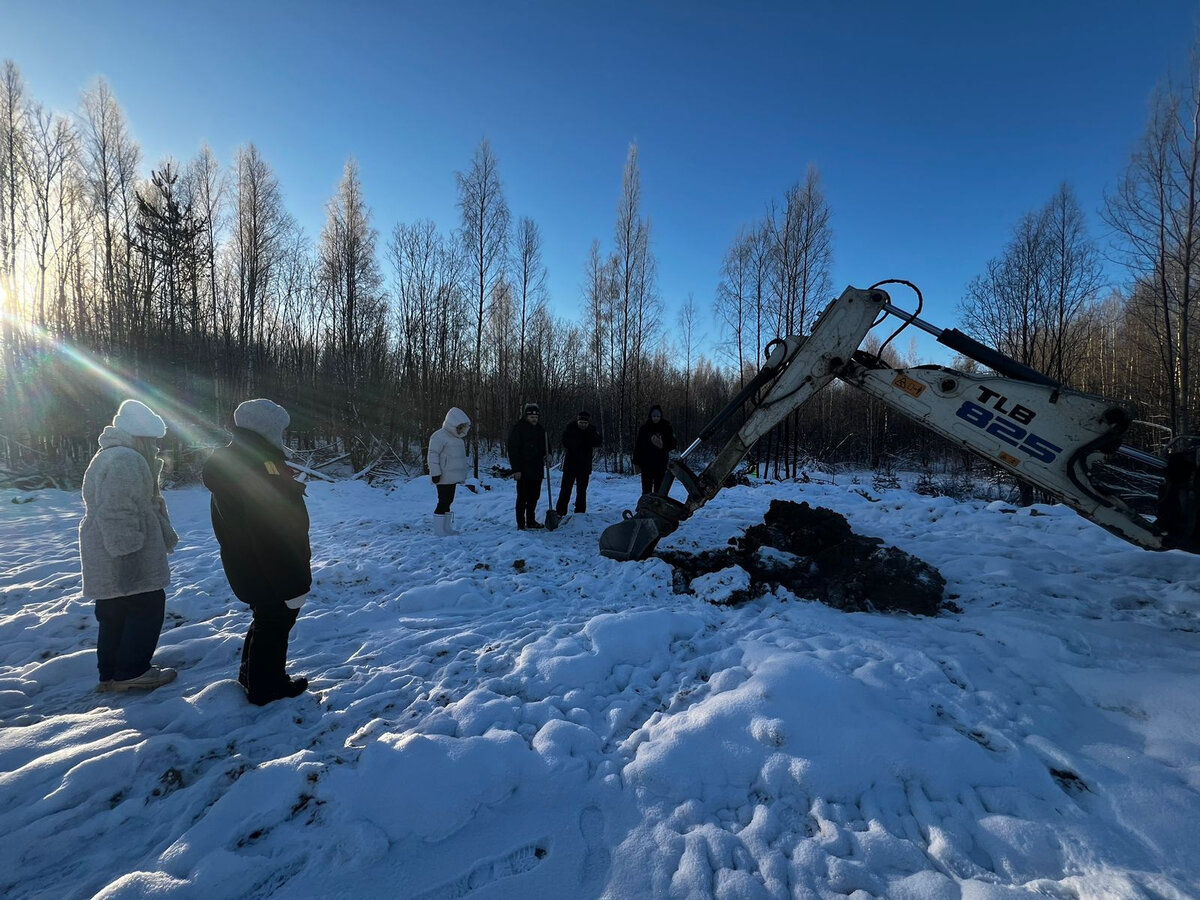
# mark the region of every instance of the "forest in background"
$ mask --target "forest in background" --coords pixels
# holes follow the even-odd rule
[[[77,484],[98,433],[124,397],[137,395],[173,426],[167,442],[181,478],[222,434],[238,401],[267,396],[288,408],[297,446],[331,445],[360,470],[387,453],[418,468],[425,441],[451,405],[472,416],[475,461],[497,453],[523,402],[539,401],[552,442],[578,409],[587,408],[606,439],[602,468],[626,472],[633,438],[651,402],[663,405],[684,446],[756,371],[768,340],[806,331],[832,296],[833,220],[816,165],[765,207],[763,216],[731,237],[709,305],[689,296],[670,320],[657,284],[651,216],[643,210],[637,145],[630,146],[618,189],[614,174],[615,218],[596,227],[612,237],[582,249],[581,290],[574,319],[550,312],[540,225],[511,211],[497,157],[486,137],[454,179],[459,220],[402,222],[378,231],[354,159],[348,160],[318,236],[309,237],[285,208],[283,185],[252,142],[224,166],[205,145],[184,163],[168,157],[147,168],[117,99],[102,78],[89,85],[73,113],[49,111],[32,96],[11,59],[0,72],[0,468],[11,478],[38,471],[62,486]],[[1131,135],[1131,159],[1105,196],[1106,244],[1092,235],[1069,183],[1013,225],[1010,239],[965,288],[959,309],[961,328],[983,342],[1069,385],[1136,405],[1142,415],[1133,440],[1153,451],[1192,431],[1198,403],[1192,368],[1200,255],[1200,90],[1194,68],[1190,82],[1160,87],[1141,138]],[[836,384],[778,427],[753,453],[764,474],[794,478],[815,461],[873,467],[958,465],[960,453],[878,402]],[[1121,290],[1103,284],[1103,253],[1118,258],[1129,278]],[[699,352],[701,322],[717,324],[719,358]],[[918,364],[888,346],[883,352],[891,364]]]

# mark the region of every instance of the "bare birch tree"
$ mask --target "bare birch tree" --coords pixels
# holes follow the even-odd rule
[[[92,200],[98,215],[103,249],[103,279],[106,319],[109,323],[109,341],[118,346],[133,327],[128,268],[120,265],[120,259],[128,260],[127,248],[129,199],[140,154],[128,132],[124,115],[105,80],[99,77],[83,94],[80,132],[85,154],[85,167]],[[119,271],[125,276],[118,282]]]
[[[235,162],[234,219],[230,246],[234,276],[236,280],[237,316],[236,330],[237,358],[246,362],[244,390],[252,387],[264,361],[262,338],[273,279],[290,218],[284,208],[278,179],[260,154],[256,146],[252,143],[238,150]]]
[[[527,333],[529,325],[536,312],[544,306],[547,300],[546,285],[547,273],[542,256],[542,237],[536,224],[531,218],[521,217],[516,232],[516,245],[512,264],[514,288],[516,296],[516,315],[518,334],[518,363],[517,378],[518,384],[524,386],[527,372],[526,360],[528,339]]]
[[[203,248],[207,262],[206,298],[208,306],[202,325],[202,333],[214,335],[218,334],[218,315],[219,307],[217,291],[216,254],[228,197],[228,181],[210,147],[206,143],[185,169],[183,191],[198,216],[204,223],[204,235]]]
[[[505,277],[510,225],[510,214],[504,195],[497,162],[488,140],[484,138],[477,149],[468,172],[456,174],[459,196],[458,205],[461,215],[461,237],[470,271],[475,312],[475,344],[473,362],[472,402],[477,415],[482,409],[483,377],[483,341],[487,303],[495,284]],[[479,472],[479,427],[471,430],[475,478]]]
[[[42,328],[47,327],[46,297],[47,275],[51,255],[55,249],[52,237],[57,218],[57,199],[70,160],[74,152],[74,133],[68,121],[47,111],[39,104],[33,104],[29,111],[29,139],[26,156],[29,218],[33,241],[33,254],[37,277],[33,319]]]
[[[692,399],[691,395],[693,364],[693,356],[702,337],[699,333],[699,318],[694,296],[690,291],[678,314],[679,340],[684,362],[682,373],[684,385],[684,403],[683,436],[691,436],[689,417]]]
[[[1105,217],[1118,236],[1118,251],[1135,282],[1134,305],[1154,340],[1153,350],[1164,375],[1170,423],[1176,435],[1190,435],[1197,398],[1192,376],[1193,348],[1197,326],[1197,297],[1200,292],[1200,47],[1195,48],[1187,82],[1166,85],[1156,93],[1147,127],[1115,191],[1106,198]]]
[[[1060,380],[1068,380],[1081,364],[1080,348],[1085,338],[1082,327],[1088,307],[1095,302],[1102,282],[1098,251],[1087,234],[1083,215],[1069,186],[1064,183],[1044,206],[1020,218],[1003,253],[988,262],[985,272],[971,280],[958,310],[963,326],[1012,358]]]
[[[333,313],[331,337],[333,367],[339,390],[337,414],[349,449],[356,438],[362,437],[363,427],[379,420],[379,408],[362,408],[366,398],[360,397],[360,389],[368,379],[371,369],[383,364],[377,342],[381,323],[386,319],[381,276],[376,255],[376,233],[370,223],[370,212],[366,204],[356,161],[350,158],[346,163],[337,194],[328,202],[326,223],[321,233],[319,255],[320,277],[331,300]],[[354,449],[351,454],[357,464],[365,462]]]

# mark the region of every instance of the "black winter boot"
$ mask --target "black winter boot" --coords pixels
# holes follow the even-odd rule
[[[304,677],[297,677],[289,680],[268,693],[262,694],[248,693],[248,700],[255,705],[262,706],[280,699],[297,697],[304,693],[308,686],[308,680]]]

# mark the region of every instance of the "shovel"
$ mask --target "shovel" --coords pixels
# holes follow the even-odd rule
[[[547,461],[546,468],[547,482],[548,508],[545,515],[544,523],[546,530],[551,531],[555,530],[560,523],[560,517],[554,507],[551,484],[550,467]]]

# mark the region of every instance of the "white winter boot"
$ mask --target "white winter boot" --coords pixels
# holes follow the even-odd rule
[[[447,515],[434,513],[432,518],[433,528],[434,535],[439,537],[448,535],[447,526]]]
[[[452,535],[456,535],[459,533],[453,528],[454,520],[454,514],[451,512],[447,512],[444,517],[445,521],[445,534],[449,536]]]

